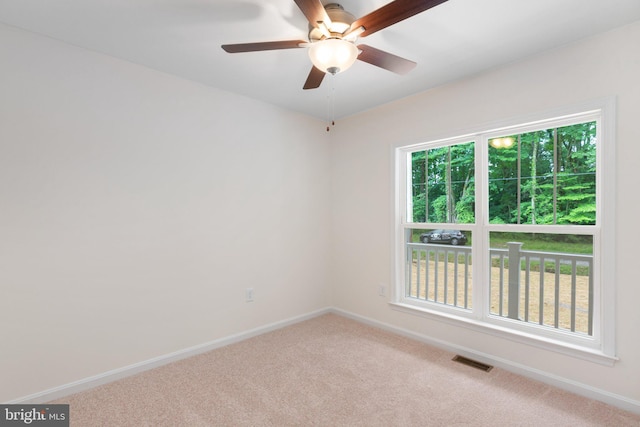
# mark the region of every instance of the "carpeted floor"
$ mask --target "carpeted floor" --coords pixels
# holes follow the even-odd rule
[[[640,416],[533,381],[497,368],[487,373],[452,361],[453,354],[332,314],[327,314],[292,326],[146,372],[53,402],[70,404],[71,426],[617,426],[640,426]]]

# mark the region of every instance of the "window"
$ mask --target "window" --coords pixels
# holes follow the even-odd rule
[[[461,322],[481,330],[610,364],[614,359],[612,302],[614,293],[612,254],[607,248],[613,248],[613,180],[614,139],[611,133],[611,102],[583,112],[478,132],[470,135],[396,148],[396,244],[395,265],[397,289],[394,305],[401,309],[417,311],[451,322]]]

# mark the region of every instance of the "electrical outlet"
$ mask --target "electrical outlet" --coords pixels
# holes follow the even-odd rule
[[[254,300],[254,289],[252,288],[247,288],[245,291],[245,296],[246,302],[253,302]]]
[[[385,298],[387,291],[386,285],[382,284],[380,284],[379,287],[379,295]]]

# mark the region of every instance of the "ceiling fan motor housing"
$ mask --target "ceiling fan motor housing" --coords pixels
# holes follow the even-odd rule
[[[344,10],[344,9],[340,4],[334,3],[330,3],[324,6],[324,7],[331,21],[331,26],[327,28],[333,38],[342,38],[342,34],[350,28],[352,23],[356,20],[355,16]],[[309,41],[313,43],[326,38],[321,30],[309,24]]]

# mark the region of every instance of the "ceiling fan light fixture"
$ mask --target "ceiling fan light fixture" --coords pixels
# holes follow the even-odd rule
[[[357,19],[337,3],[323,3],[328,0],[293,0],[309,23],[308,43],[301,40],[290,40],[229,44],[220,46],[228,53],[251,52],[299,48],[309,48],[308,53],[313,66],[303,86],[304,90],[318,88],[326,74],[335,74],[345,71],[352,66],[356,59],[398,74],[405,74],[417,66],[414,62],[364,44],[357,44],[358,37],[366,37],[388,27],[443,3],[449,0],[395,0]]]
[[[498,149],[505,148],[509,148],[513,146],[514,142],[513,138],[509,137],[506,137],[502,138],[495,138],[490,140],[489,142],[491,146]]]
[[[344,71],[351,67],[356,60],[359,53],[358,49],[353,42],[337,38],[329,38],[311,44],[309,51],[309,56],[314,66],[325,73],[336,74]]]

